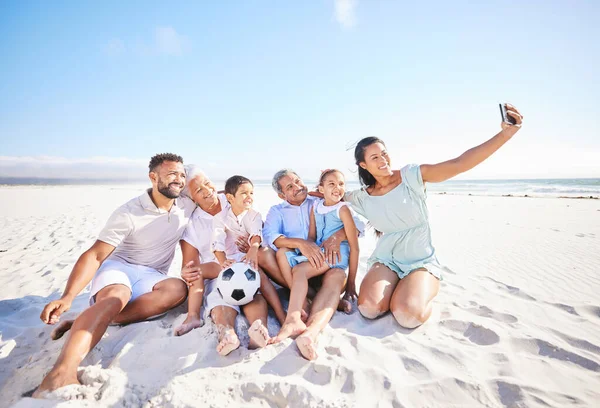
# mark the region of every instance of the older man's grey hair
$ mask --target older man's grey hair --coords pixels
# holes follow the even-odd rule
[[[192,198],[188,187],[191,180],[192,180],[196,177],[202,175],[200,176],[206,177],[204,172],[200,168],[200,167],[194,164],[184,165],[184,169],[186,174],[186,183],[184,188],[182,194],[190,198]]]
[[[279,182],[280,179],[289,174],[293,174],[297,176],[297,174],[294,170],[290,169],[282,169],[277,172],[273,177],[272,182],[272,186],[275,191],[279,194],[283,194],[283,191],[281,186]]]

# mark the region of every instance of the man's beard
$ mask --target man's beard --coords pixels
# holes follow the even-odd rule
[[[166,197],[170,199],[174,199],[179,197],[181,193],[181,189],[173,190],[172,191],[171,187],[175,187],[175,185],[180,186],[180,184],[178,183],[164,184],[159,180],[157,184],[158,191]]]

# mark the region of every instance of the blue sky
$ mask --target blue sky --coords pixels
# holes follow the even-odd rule
[[[592,1],[543,1],[435,2],[317,0],[304,2],[231,1],[227,2],[0,2],[0,176],[103,177],[144,177],[147,159],[156,152],[173,151],[202,166],[212,178],[223,178],[235,173],[266,179],[281,167],[294,167],[306,178],[315,178],[321,168],[338,167],[348,171],[353,165],[352,151],[345,148],[366,135],[377,135],[386,141],[395,164],[434,162],[449,159],[494,135],[499,129],[498,102],[511,101],[525,114],[525,128],[491,159],[462,178],[600,177],[600,82],[597,77],[600,60],[600,3]]]

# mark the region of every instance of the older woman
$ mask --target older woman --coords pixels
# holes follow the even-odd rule
[[[229,205],[224,194],[218,194],[215,187],[207,176],[195,166],[186,166],[187,186],[183,193],[194,201],[198,207],[194,213],[182,238],[181,245],[183,258],[182,265],[182,277],[190,284],[188,315],[184,322],[174,330],[176,336],[182,335],[202,325],[201,309],[203,296],[196,296],[204,292],[204,315],[211,317],[218,330],[218,339],[217,352],[222,355],[226,355],[241,345],[234,328],[235,319],[240,310],[237,306],[228,305],[222,298],[216,289],[216,279],[206,280],[206,287],[204,277],[213,278],[217,276],[221,268],[211,249],[211,240],[214,216],[229,209]],[[244,313],[251,325],[249,333],[251,348],[264,346],[269,339],[269,335],[266,326],[268,308],[263,296],[259,294],[252,303],[244,306]]]
[[[363,188],[346,194],[346,198],[357,212],[367,218],[380,234],[376,247],[368,262],[368,271],[361,284],[358,305],[358,309],[363,316],[373,319],[390,310],[400,325],[407,328],[414,328],[424,323],[431,315],[432,301],[438,292],[441,270],[432,245],[426,202],[425,183],[444,181],[473,168],[485,160],[509,140],[520,129],[523,117],[512,105],[506,105],[508,114],[517,121],[515,126],[502,121],[502,130],[488,141],[467,151],[457,158],[433,165],[409,165],[399,170],[392,170],[390,157],[382,140],[372,137],[363,138],[355,147],[355,158]]]

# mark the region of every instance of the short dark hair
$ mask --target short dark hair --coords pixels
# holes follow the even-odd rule
[[[149,172],[152,172],[165,161],[178,162],[183,164],[183,159],[181,156],[171,153],[161,153],[155,155],[150,159],[149,166]]]
[[[247,183],[253,185],[253,184],[250,179],[240,175],[235,175],[227,179],[227,180],[225,184],[225,193],[228,194],[235,195],[237,192],[240,186]]]

